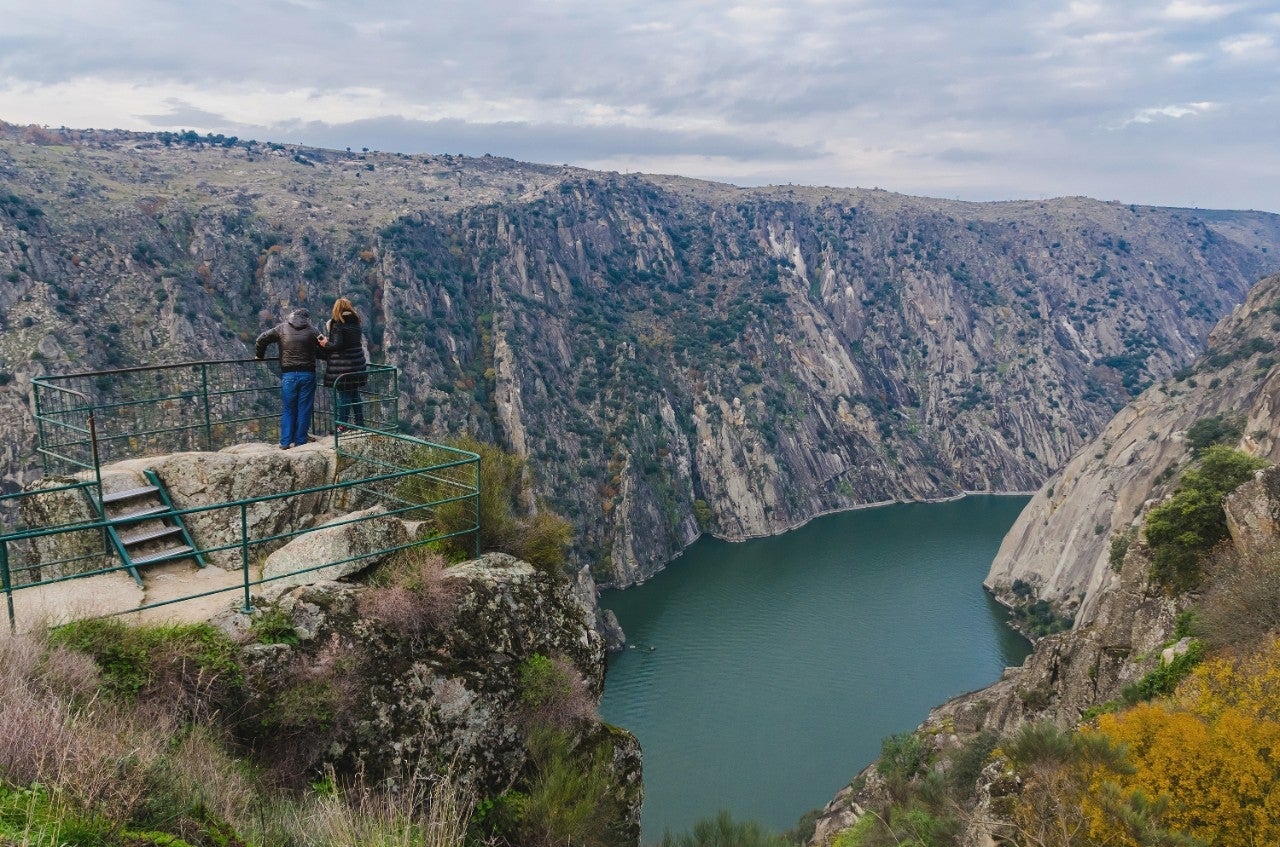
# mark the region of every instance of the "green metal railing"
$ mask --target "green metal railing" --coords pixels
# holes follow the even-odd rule
[[[182,363],[32,378],[33,402],[39,452],[46,473],[96,470],[100,463],[147,455],[192,450],[214,450],[244,441],[267,440],[279,431],[279,360],[233,359]],[[344,376],[339,382],[359,380],[359,404],[366,427],[381,432],[398,431],[398,368],[372,364],[361,374]],[[330,432],[340,385],[329,391],[317,391],[313,432]]]
[[[247,440],[273,441],[278,429],[279,377],[273,362],[227,360],[33,379],[40,454],[46,467],[72,471],[74,477],[48,478],[42,487],[0,497],[0,582],[12,628],[27,591],[125,569],[106,540],[112,523],[91,507],[101,501],[101,465],[114,458],[137,458],[141,447],[153,453],[217,449]],[[252,589],[275,581],[354,562],[373,563],[407,547],[471,534],[478,555],[480,474],[478,454],[398,434],[398,370],[372,365],[367,372],[318,395],[314,429],[329,430],[341,389],[354,387],[361,424],[352,408],[342,431],[331,434],[338,470],[329,484],[174,510],[191,528],[198,548],[191,553],[239,575],[236,584],[125,609],[93,609],[94,615],[132,612],[233,591],[242,593],[243,608],[250,609]],[[392,519],[405,521],[403,532],[385,523],[374,527],[371,536],[382,539],[341,559],[314,563],[265,577],[258,570],[268,555],[298,537],[318,530]],[[342,515],[321,526],[301,525],[311,516],[327,512]],[[294,515],[293,525],[281,527],[279,514]]]

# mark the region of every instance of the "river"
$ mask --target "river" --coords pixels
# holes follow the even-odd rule
[[[629,649],[611,658],[600,710],[604,719],[635,732],[644,750],[643,842],[657,842],[665,830],[677,833],[724,807],[737,819],[754,819],[774,830],[790,829],[807,809],[823,805],[879,752],[882,737],[916,728],[932,705],[995,681],[1004,666],[1021,664],[1031,647],[1004,624],[1006,613],[980,586],[1000,542],[1028,498],[1020,496],[973,496],[945,503],[892,505],[825,516],[784,535],[733,544],[704,537],[644,586],[602,594],[601,605],[614,610],[628,636]]]

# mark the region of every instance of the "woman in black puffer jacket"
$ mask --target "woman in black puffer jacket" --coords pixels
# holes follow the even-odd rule
[[[364,427],[363,403],[360,398],[360,390],[366,383],[366,360],[360,319],[351,301],[346,298],[339,298],[334,304],[331,318],[326,325],[327,343],[325,347],[326,365],[322,384],[327,388],[337,387],[336,417],[337,431],[342,432],[347,429],[346,424],[354,412],[354,422],[357,427]]]

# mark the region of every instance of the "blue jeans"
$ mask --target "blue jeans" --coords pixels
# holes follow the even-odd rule
[[[281,377],[282,416],[281,421],[281,447],[306,444],[311,423],[316,383],[315,372],[285,372]]]

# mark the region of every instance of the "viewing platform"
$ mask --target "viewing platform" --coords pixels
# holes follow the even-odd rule
[[[10,631],[27,630],[77,618],[132,613],[146,619],[202,620],[233,604],[249,612],[256,597],[297,584],[341,577],[381,563],[401,549],[457,536],[479,536],[479,456],[401,434],[398,425],[399,369],[374,364],[361,374],[341,376],[332,389],[318,389],[310,443],[286,451],[278,448],[280,392],[279,362],[242,359],[194,362],[34,378],[32,392],[38,449],[45,475],[18,492],[0,497],[0,576]],[[334,427],[333,410],[348,378],[358,378],[360,423]]]

